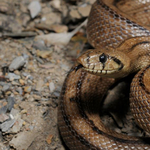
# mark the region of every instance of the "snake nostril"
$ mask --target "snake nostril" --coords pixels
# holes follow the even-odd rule
[[[107,55],[105,55],[104,53],[99,56],[99,60],[101,63],[105,63],[107,60]]]

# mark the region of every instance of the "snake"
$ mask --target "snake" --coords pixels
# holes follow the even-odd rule
[[[134,74],[130,87],[130,108],[134,118],[139,127],[143,129],[145,132],[150,133],[150,27],[149,13],[150,11],[150,0],[96,0],[92,6],[88,19],[87,28],[87,37],[89,42],[94,48],[86,51],[77,58],[77,60],[67,75],[62,88],[58,110],[58,126],[62,137],[67,146],[71,150],[126,150],[124,149],[133,150],[150,150],[150,137],[145,137],[131,136],[116,132],[103,124],[100,115],[100,111],[102,108],[102,100],[110,87],[120,79],[129,76],[130,74]]]

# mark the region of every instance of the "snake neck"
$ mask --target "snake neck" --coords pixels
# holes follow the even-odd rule
[[[132,46],[132,50],[130,51],[126,54],[130,59],[131,62],[129,63],[131,64],[130,67],[131,73],[136,72],[137,72],[143,68],[149,65],[150,63],[150,42],[148,41],[142,41],[144,42],[140,42]]]

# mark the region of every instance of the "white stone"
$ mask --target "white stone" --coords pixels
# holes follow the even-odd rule
[[[37,1],[33,1],[29,4],[28,8],[30,12],[31,17],[34,18],[38,15],[41,10],[41,6],[39,2]]]

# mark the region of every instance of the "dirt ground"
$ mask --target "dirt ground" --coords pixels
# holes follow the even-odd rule
[[[38,3],[32,0],[0,0],[0,64],[1,68],[0,75],[0,138],[0,150],[63,150],[68,149],[63,145],[65,145],[60,137],[57,126],[57,111],[60,93],[64,78],[79,54],[84,47],[85,50],[88,46],[87,43],[85,26],[76,33],[76,34],[66,46],[59,43],[51,43],[52,39],[48,40],[43,38],[37,40],[37,35],[45,35],[49,33],[60,33],[67,32],[69,33],[83,22],[87,17],[94,0],[75,1],[55,0],[40,0]],[[137,127],[132,116],[128,110],[128,94],[123,93],[120,95],[115,95],[118,93],[118,89],[129,89],[128,83],[124,81],[118,84],[114,90],[110,90],[104,105],[103,118],[104,124],[108,125],[109,124],[111,128],[119,132],[131,135],[137,135],[141,136],[145,133]],[[128,114],[124,115],[124,119],[119,119],[123,117],[116,115],[119,106],[125,108],[121,114]],[[109,103],[112,96],[115,99]]]

